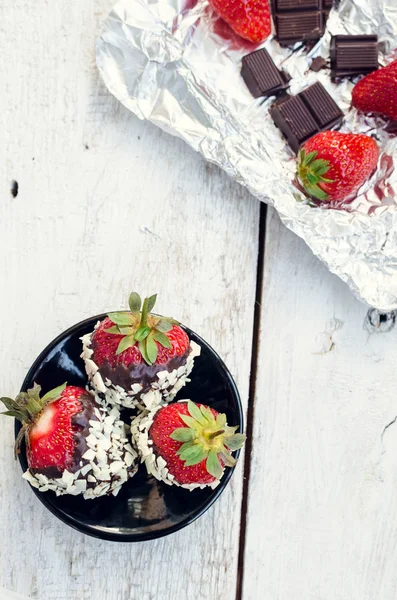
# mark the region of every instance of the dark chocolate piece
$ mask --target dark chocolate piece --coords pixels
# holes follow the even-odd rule
[[[327,62],[323,57],[319,56],[312,60],[310,67],[310,70],[314,72],[318,72],[327,66]]]
[[[297,153],[301,144],[319,131],[319,129],[316,122],[304,103],[298,96],[292,96],[283,102],[273,104],[270,109],[270,113],[276,126],[280,129],[287,139],[288,143],[295,153]]]
[[[279,128],[286,138],[291,148],[297,153],[301,145],[318,132],[330,129],[341,124],[343,119],[344,114],[325,89],[321,83],[318,82],[294,96],[290,96],[283,100],[272,105],[270,109],[270,113],[276,126]]]
[[[242,61],[242,67],[241,74],[249,90],[255,98],[263,96],[273,96],[284,90],[288,87],[289,77],[285,72],[278,69],[266,49],[262,48],[244,57]]]
[[[320,130],[330,129],[336,125],[341,124],[344,114],[328,92],[320,82],[315,83],[298,94],[311,112],[319,126]]]
[[[273,13],[276,30],[276,37],[281,45],[288,46],[300,41],[316,41],[320,39],[324,33],[329,12],[333,5],[333,0],[272,0]]]
[[[371,73],[379,68],[378,57],[378,37],[375,35],[338,35],[332,37],[330,50],[331,60],[331,76],[332,80],[341,77],[345,77]]]

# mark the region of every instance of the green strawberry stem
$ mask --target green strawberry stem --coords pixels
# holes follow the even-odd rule
[[[209,474],[218,480],[222,475],[224,466],[234,466],[237,462],[230,453],[243,447],[246,438],[244,434],[236,433],[237,427],[229,427],[226,423],[226,418],[225,414],[218,414],[216,418],[211,410],[203,405],[199,406],[188,400],[188,407],[189,415],[179,415],[187,427],[176,428],[170,435],[171,439],[183,442],[177,453],[186,466],[192,466],[206,460],[206,467]]]
[[[226,432],[223,430],[219,430],[221,431],[217,431],[209,435],[209,439],[214,439],[218,436],[223,434]]]
[[[152,365],[156,360],[158,353],[157,343],[166,348],[173,348],[169,338],[166,334],[172,329],[173,325],[179,325],[178,322],[171,318],[160,317],[151,314],[157,298],[157,293],[144,299],[143,306],[140,296],[136,292],[132,292],[129,297],[129,302],[130,312],[119,312],[107,314],[115,326],[105,330],[108,334],[123,335],[115,354],[120,354],[137,343],[143,358],[148,365]]]
[[[330,167],[330,162],[327,160],[317,158],[319,152],[315,151],[306,154],[305,149],[301,149],[299,154],[297,172],[298,177],[304,189],[310,196],[319,200],[328,200],[329,196],[321,186],[321,184],[328,183],[333,183],[333,181],[325,177]]]

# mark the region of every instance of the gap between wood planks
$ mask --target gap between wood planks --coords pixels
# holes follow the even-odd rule
[[[238,565],[238,569],[236,595],[236,600],[242,600],[246,538],[248,498],[251,468],[252,440],[255,405],[256,384],[258,364],[258,360],[260,329],[260,320],[263,284],[264,272],[265,248],[267,206],[261,202],[260,209],[259,229],[258,252],[254,316],[252,343],[250,376],[246,431],[247,439],[245,450],[243,485],[243,494],[241,512]]]

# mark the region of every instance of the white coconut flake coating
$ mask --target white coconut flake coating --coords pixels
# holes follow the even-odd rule
[[[190,341],[190,350],[185,364],[170,372],[163,370],[156,374],[157,379],[150,384],[150,389],[143,390],[143,385],[135,383],[127,390],[118,385],[113,384],[108,378],[103,378],[99,372],[99,368],[92,359],[93,351],[91,347],[92,333],[82,337],[83,349],[81,356],[84,360],[86,372],[91,386],[99,395],[98,401],[104,406],[122,406],[126,408],[142,410],[152,410],[163,403],[172,401],[180,390],[190,381],[189,376],[194,366],[194,359],[201,354],[201,348],[195,341]],[[100,324],[100,320],[96,325],[94,332]]]
[[[94,411],[98,420],[90,420],[89,435],[85,438],[88,448],[82,457],[79,469],[74,473],[65,470],[60,478],[49,478],[41,473],[34,474],[28,469],[23,476],[30,484],[41,492],[52,491],[58,496],[67,494],[76,496],[82,494],[85,499],[92,499],[111,494],[116,496],[125,482],[138,471],[138,453],[129,440],[129,427],[120,418],[119,410],[115,407],[108,411],[101,407],[96,407]]]
[[[158,480],[168,485],[175,485],[191,491],[198,489],[203,489],[207,487],[214,489],[219,485],[220,479],[210,484],[181,484],[175,480],[175,478],[168,470],[166,462],[163,457],[155,455],[153,448],[153,441],[150,439],[149,432],[154,420],[155,415],[163,406],[158,406],[152,412],[133,418],[131,425],[131,432],[136,441],[141,460],[145,465],[148,473],[153,476]],[[188,400],[180,400],[179,402],[184,403],[188,402]]]

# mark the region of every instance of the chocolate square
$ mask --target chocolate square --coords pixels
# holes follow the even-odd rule
[[[311,10],[315,9],[320,10],[321,8],[321,0],[275,0],[275,4],[276,12],[288,11],[301,10]]]
[[[333,5],[333,0],[272,0],[273,13],[276,30],[276,36],[281,45],[288,46],[300,41],[316,41],[320,39],[324,33],[329,12]]]
[[[298,94],[299,96],[304,102],[312,114],[321,130],[329,129],[342,122],[344,114],[328,92],[320,82],[315,83]]]
[[[244,57],[242,61],[242,67],[241,74],[248,88],[254,97],[269,96],[276,95],[288,87],[289,77],[285,72],[279,70],[272,59],[267,50],[263,48],[252,53]]]
[[[311,12],[303,12],[291,15],[286,13],[277,15],[276,20],[277,35],[279,40],[282,45],[291,45],[299,41],[319,40],[324,32],[323,23],[323,17],[321,12],[317,11]]]
[[[319,130],[317,123],[303,101],[299,96],[291,96],[283,102],[273,104],[269,110],[274,122],[287,139],[288,143],[293,150],[297,154],[302,143],[317,133]]]
[[[378,37],[375,35],[338,35],[332,37],[330,50],[331,58],[331,79],[334,80],[340,77],[356,76],[362,74],[367,74],[376,70],[379,68],[378,55]]]
[[[286,138],[288,143],[295,153],[297,154],[301,145],[318,132],[326,130],[339,125],[342,123],[344,114],[339,107],[325,89],[321,83],[318,82],[294,96],[290,96],[281,102],[277,102],[270,107],[270,113],[274,122]]]

